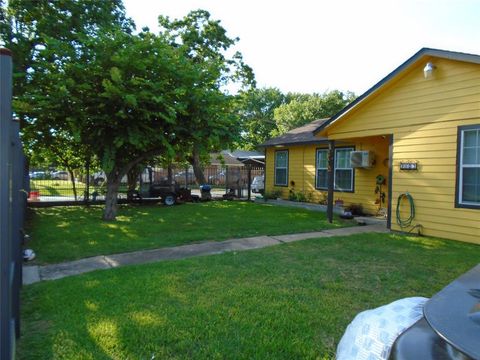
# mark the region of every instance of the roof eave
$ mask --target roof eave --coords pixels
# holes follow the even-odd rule
[[[292,142],[288,142],[273,144],[261,144],[256,147],[263,148],[272,147],[291,146],[300,145],[319,144],[328,144],[328,140],[327,139],[324,139],[320,140],[311,141]]]
[[[320,133],[320,132],[334,123],[361,103],[379,90],[391,80],[406,69],[412,64],[424,56],[429,56],[473,63],[480,64],[480,56],[478,55],[457,52],[453,52],[444,50],[428,48],[422,48],[412,56],[364,93],[333,116],[328,120],[313,131],[314,136]]]

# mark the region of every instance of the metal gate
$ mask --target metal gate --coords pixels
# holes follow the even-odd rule
[[[26,192],[22,191],[25,183],[25,160],[19,136],[19,122],[12,119],[11,103],[12,97],[12,62],[10,50],[0,48],[0,265],[1,269],[0,278],[0,360],[13,359],[15,355],[15,344],[20,332],[20,301],[19,297],[22,280],[22,256],[21,245],[23,238],[22,230],[26,205]]]

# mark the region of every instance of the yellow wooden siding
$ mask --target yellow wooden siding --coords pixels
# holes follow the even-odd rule
[[[315,173],[316,149],[323,146],[317,145],[308,145],[304,146],[293,146],[286,148],[267,148],[266,175],[266,191],[278,190],[282,191],[282,198],[288,199],[289,191],[303,192],[310,201],[317,203],[326,199],[326,191],[319,190],[315,189]],[[383,175],[387,180],[388,176],[388,166],[385,166],[388,155],[388,140],[381,137],[376,137],[369,139],[362,139],[358,142],[353,142],[347,145],[342,144],[342,146],[353,146],[358,150],[372,150],[376,155],[376,165],[371,169],[356,169],[354,179],[354,192],[334,192],[334,196],[335,200],[340,199],[344,201],[344,206],[355,204],[362,204],[365,212],[373,215],[377,213],[379,205],[374,203],[378,197],[375,193],[376,182],[375,181],[377,175]],[[274,162],[275,150],[289,149],[289,187],[274,186]],[[383,185],[382,191],[387,195],[388,191],[387,185]],[[386,197],[385,202],[381,207],[387,208],[388,197]],[[291,185],[292,180],[295,185]]]
[[[414,199],[416,210],[415,224],[421,224],[425,235],[435,236],[471,242],[480,243],[480,210],[473,209],[455,208],[456,165],[457,147],[457,130],[459,126],[480,124],[480,65],[435,58],[431,60],[437,68],[436,76],[431,79],[424,79],[422,70],[427,60],[423,60],[393,81],[376,95],[372,95],[370,99],[327,129],[328,138],[348,141],[353,138],[393,134],[394,138],[393,150],[392,229],[401,230],[396,223],[397,198],[401,193],[409,192]],[[419,171],[399,171],[400,161],[418,161]]]

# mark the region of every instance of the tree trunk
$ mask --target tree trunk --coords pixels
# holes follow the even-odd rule
[[[74,198],[76,202],[77,200],[77,193],[75,179],[73,170],[67,167],[67,170],[70,176],[70,178],[72,185],[72,189],[74,194]]]
[[[105,202],[105,207],[103,216],[103,220],[112,221],[116,220],[116,215],[118,210],[117,197],[120,184],[121,177],[116,176],[113,172],[107,175]]]
[[[116,218],[118,207],[117,197],[122,177],[126,174],[134,167],[141,163],[143,161],[156,155],[160,153],[160,149],[153,149],[153,150],[146,152],[142,155],[126,164],[122,168],[116,167],[107,174],[106,173],[107,178],[106,185],[107,189],[105,197],[105,207],[103,216],[103,220],[114,221]]]
[[[133,166],[127,174],[127,199],[132,200],[133,198],[133,194],[136,188],[139,175],[141,174],[142,168],[138,166]]]
[[[206,184],[207,182],[201,165],[200,156],[200,152],[197,146],[193,146],[192,157],[192,165],[196,180],[199,185]]]

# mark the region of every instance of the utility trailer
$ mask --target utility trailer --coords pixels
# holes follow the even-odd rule
[[[163,203],[168,206],[171,206],[177,203],[179,200],[183,202],[188,201],[194,202],[199,201],[199,197],[195,195],[191,195],[191,190],[181,187],[177,184],[169,185],[167,181],[160,181],[162,182],[150,183],[152,184],[146,183],[142,184],[139,191],[135,191],[131,196],[132,198],[137,199],[141,201],[144,198],[160,198]]]

